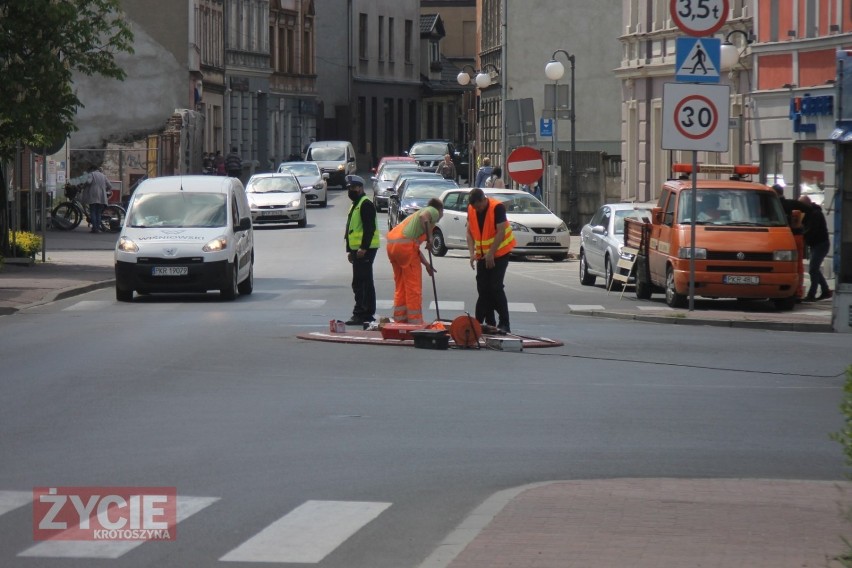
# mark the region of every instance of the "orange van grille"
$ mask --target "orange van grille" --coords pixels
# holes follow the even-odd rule
[[[773,253],[769,252],[736,252],[714,251],[707,251],[707,260],[722,261],[737,261],[760,262],[769,262],[773,261]],[[744,255],[741,257],[738,255]]]
[[[742,264],[740,265],[715,265],[707,266],[706,271],[708,272],[741,273],[769,273],[773,272],[773,267],[769,266],[758,266]]]

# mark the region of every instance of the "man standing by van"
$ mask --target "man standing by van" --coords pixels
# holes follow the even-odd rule
[[[376,302],[376,295],[373,276],[373,265],[380,242],[376,208],[370,199],[365,195],[363,178],[356,175],[348,175],[345,179],[348,195],[352,203],[348,213],[345,239],[347,255],[353,270],[352,285],[355,301],[352,318],[345,325],[362,325],[375,320]]]

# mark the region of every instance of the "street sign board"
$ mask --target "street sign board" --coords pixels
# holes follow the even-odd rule
[[[663,95],[663,119],[662,148],[672,150],[690,150],[724,152],[728,150],[728,128],[730,97],[730,87],[726,85],[698,85],[682,83],[665,83]]]
[[[554,119],[550,118],[540,118],[540,136],[545,137],[553,137],[553,123]]]
[[[544,171],[544,163],[542,155],[537,149],[526,146],[522,146],[512,151],[508,157],[507,162],[507,173],[513,180],[520,184],[530,184],[541,178]]]
[[[676,37],[676,52],[675,77],[677,81],[700,83],[718,83],[720,79],[720,69],[721,39],[715,38]]]
[[[670,0],[670,14],[675,25],[688,35],[697,36],[711,36],[723,26],[727,19],[729,8],[729,0]]]

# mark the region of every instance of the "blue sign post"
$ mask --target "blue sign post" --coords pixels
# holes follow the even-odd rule
[[[540,118],[540,137],[553,137],[553,119]]]

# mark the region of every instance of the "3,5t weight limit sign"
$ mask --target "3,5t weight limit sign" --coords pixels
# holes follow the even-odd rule
[[[676,83],[668,83],[664,85],[663,108],[663,125],[662,148],[672,150],[690,150],[724,152],[728,150],[728,130],[730,87],[726,85],[703,85]]]
[[[726,23],[729,7],[729,0],[670,0],[670,14],[676,26],[690,36],[710,36],[719,30]]]

